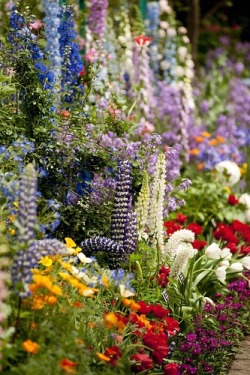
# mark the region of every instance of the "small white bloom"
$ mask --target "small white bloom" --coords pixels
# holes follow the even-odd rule
[[[218,280],[222,282],[223,283],[225,282],[226,276],[226,267],[222,266],[223,267],[218,267],[215,272],[216,277],[217,275]]]
[[[220,264],[217,264],[221,267],[225,267],[228,268],[230,264],[229,261],[230,260],[224,260],[218,263]]]
[[[246,193],[245,193],[241,195],[239,199],[239,203],[243,204],[246,208],[246,210],[249,210],[250,208],[250,195]]]
[[[160,38],[164,38],[166,34],[166,31],[162,29],[159,29],[158,32],[158,34]]]
[[[182,34],[186,34],[187,33],[187,29],[184,27],[182,26],[178,28],[178,33]]]
[[[167,31],[167,33],[169,37],[173,37],[176,36],[176,30],[173,28],[169,28]]]
[[[230,259],[232,256],[232,254],[229,248],[223,248],[221,252],[221,258],[226,259]]]
[[[234,262],[236,263],[232,263],[228,269],[228,271],[239,272],[243,271],[243,264],[239,262]]]
[[[220,248],[217,243],[213,243],[207,247],[205,251],[205,255],[210,259],[220,259],[221,257],[221,252],[222,252]]]
[[[160,66],[162,70],[166,70],[170,67],[170,63],[166,60],[164,60],[160,62]]]
[[[232,186],[237,183],[240,179],[241,175],[240,169],[236,163],[229,160],[225,160],[215,165],[215,169],[218,173],[219,181],[225,186]]]
[[[180,46],[177,51],[179,56],[180,61],[183,62],[184,62],[187,54],[187,48],[183,46]]]
[[[215,304],[213,300],[208,297],[204,297],[205,302],[207,302],[214,306],[215,306]]]
[[[169,23],[165,21],[160,21],[160,26],[161,28],[166,30],[169,26]]]
[[[135,295],[136,294],[131,291],[132,290],[126,289],[126,288],[124,284],[120,284],[119,287],[121,296],[124,298],[127,298]]]
[[[176,75],[179,77],[183,77],[185,73],[184,68],[180,66],[177,66],[176,69]]]
[[[245,269],[250,270],[250,256],[246,256],[241,259],[240,260],[240,261]]]
[[[183,36],[182,39],[182,41],[186,44],[187,44],[191,41],[190,40],[187,36]]]
[[[91,263],[92,261],[92,259],[87,257],[81,252],[77,254],[77,256],[82,263],[84,264]]]

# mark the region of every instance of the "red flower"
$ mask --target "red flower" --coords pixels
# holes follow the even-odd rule
[[[230,249],[231,253],[233,254],[237,253],[238,249],[237,245],[234,243],[227,243],[226,247]]]
[[[205,247],[207,244],[207,242],[205,241],[201,241],[197,239],[195,239],[192,244],[192,245],[195,249],[200,250],[200,249]]]
[[[60,367],[66,372],[72,374],[74,374],[76,370],[75,369],[76,366],[78,366],[78,363],[76,362],[71,361],[65,358],[60,361]]]
[[[217,240],[221,239],[225,241],[233,243],[238,244],[239,240],[238,239],[235,235],[233,230],[230,227],[230,226],[223,223],[219,223],[217,228],[214,232],[214,236]]]
[[[176,221],[180,224],[184,224],[187,219],[187,216],[180,213],[178,213],[176,219]]]
[[[83,69],[79,74],[79,76],[83,76],[87,73],[86,72],[84,68]]]
[[[183,228],[182,227],[179,223],[178,225],[175,221],[167,221],[165,222],[164,223],[165,228],[166,226],[166,231],[168,235],[170,235],[179,230]]]
[[[152,357],[157,364],[162,365],[164,358],[166,358],[168,354],[169,348],[167,345],[159,345],[152,353]]]
[[[176,331],[180,331],[179,323],[173,318],[168,316],[164,318],[164,321],[166,326],[165,331],[167,331],[168,334],[172,336],[176,334]]]
[[[240,253],[246,255],[248,255],[250,252],[250,246],[242,245],[241,248]]]
[[[143,35],[141,35],[134,38],[134,39],[137,44],[142,46],[143,45],[147,45],[151,43],[152,39],[151,37],[147,37]]]
[[[156,304],[155,306],[154,304],[153,310],[153,314],[158,318],[163,318],[169,314],[169,310],[168,309],[164,309],[160,304]]]
[[[163,367],[164,375],[177,375],[178,373],[178,364],[174,363],[171,363],[167,364]]]
[[[148,354],[144,353],[136,353],[138,354],[133,354],[130,358],[131,360],[137,362],[131,366],[132,371],[136,373],[152,369],[154,366],[153,360],[150,358]]]
[[[228,203],[233,206],[234,205],[238,204],[239,200],[233,195],[229,195],[228,199]]]
[[[197,235],[201,234],[203,229],[202,228],[201,226],[196,223],[191,223],[187,226],[187,230],[188,229],[195,233],[195,235]]]
[[[121,352],[119,347],[115,346],[111,346],[113,347],[106,348],[104,354],[106,356],[110,358],[110,359],[109,363],[114,366],[117,366],[117,362],[122,356]]]
[[[152,312],[153,306],[151,304],[147,305],[144,301],[139,301],[137,302],[140,306],[139,313],[142,314],[146,314],[146,315]]]

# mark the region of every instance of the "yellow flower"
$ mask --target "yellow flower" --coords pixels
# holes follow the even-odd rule
[[[194,138],[198,143],[202,143],[204,139],[202,138],[204,137],[199,136],[195,136]]]
[[[65,240],[67,247],[72,248],[78,246],[76,244],[71,238],[67,237],[66,236]]]
[[[13,202],[13,204],[17,209],[19,206],[18,202],[14,201],[16,202]]]
[[[52,260],[49,258],[51,257],[45,256],[43,257],[42,257],[38,263],[42,264],[43,265],[46,267],[50,267],[52,264]]]
[[[133,300],[131,300],[127,298],[123,298],[122,301],[125,306],[130,308],[132,311],[136,311],[140,309],[140,305],[138,304]]]
[[[116,327],[118,323],[118,319],[115,313],[113,312],[108,312],[103,315],[103,323],[106,328],[109,328]]]
[[[40,346],[35,342],[32,341],[28,339],[29,340],[24,341],[22,344],[23,349],[25,349],[28,353],[35,354],[39,351]]]
[[[108,278],[106,274],[103,274],[102,278],[102,282],[105,287],[108,288],[109,284],[109,282]]]

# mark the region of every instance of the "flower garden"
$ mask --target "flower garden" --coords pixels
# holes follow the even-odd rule
[[[215,48],[206,52],[203,65],[194,66],[187,30],[177,19],[167,0],[147,2],[147,7],[142,11],[141,2],[116,0],[62,1],[57,0],[3,1],[0,5],[0,301],[0,372],[7,375],[63,375],[72,374],[97,375],[153,374],[166,375],[189,374],[227,374],[240,342],[249,329],[250,289],[250,90],[250,42],[240,42],[232,35],[221,35]]]

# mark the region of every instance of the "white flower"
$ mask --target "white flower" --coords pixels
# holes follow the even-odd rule
[[[124,284],[120,284],[119,287],[121,296],[124,298],[127,298],[135,295],[135,293],[128,289],[127,290]]]
[[[249,210],[250,208],[250,195],[246,193],[245,193],[241,195],[239,199],[239,203],[243,204],[246,208],[246,210]]]
[[[232,254],[229,248],[223,248],[221,251],[221,255],[220,257],[224,259],[230,259],[232,256]]]
[[[180,66],[177,66],[176,69],[176,75],[179,77],[183,77],[185,73],[184,68]]]
[[[178,33],[182,34],[186,34],[187,33],[187,29],[184,27],[182,26],[178,28]]]
[[[183,42],[187,44],[191,41],[190,40],[186,35],[182,37]]]
[[[180,61],[183,62],[184,62],[187,54],[187,48],[183,46],[180,46],[177,51],[179,56]]]
[[[171,260],[177,252],[177,250],[180,244],[185,243],[190,243],[190,244],[194,241],[195,237],[195,234],[191,231],[187,229],[182,229],[173,233],[170,237],[165,245],[164,251],[164,255],[168,256]]]
[[[167,31],[167,33],[169,37],[173,37],[176,36],[176,30],[173,28],[169,28]]]
[[[229,261],[230,260],[224,260],[218,263],[220,264],[217,264],[221,267],[225,267],[228,268],[230,264]]]
[[[217,243],[213,243],[207,247],[205,251],[205,255],[210,259],[220,259],[221,257],[221,252],[222,252],[220,248]]]
[[[160,21],[160,26],[161,28],[166,30],[169,26],[169,23],[165,21]]]
[[[91,263],[93,260],[92,259],[87,257],[81,252],[77,254],[77,256],[82,263],[84,264]]]
[[[162,29],[159,29],[158,32],[158,34],[160,38],[164,38],[166,34],[166,31]]]
[[[243,257],[240,261],[245,269],[250,270],[250,256],[247,256]]]
[[[218,267],[215,272],[216,277],[217,275],[218,280],[222,282],[223,283],[225,282],[226,276],[226,267],[222,266],[220,267]]]
[[[225,186],[232,186],[237,183],[240,179],[241,175],[240,169],[236,163],[229,160],[225,160],[215,165],[215,169],[218,173],[219,181]]]
[[[186,243],[182,242],[178,247],[176,256],[170,268],[170,275],[171,277],[175,277],[182,272],[185,268],[187,264],[189,259],[192,258],[197,251],[193,251],[195,250],[190,243]]]
[[[228,269],[228,271],[239,272],[243,271],[243,267],[242,263],[238,262],[234,262],[236,263],[232,263]]]

